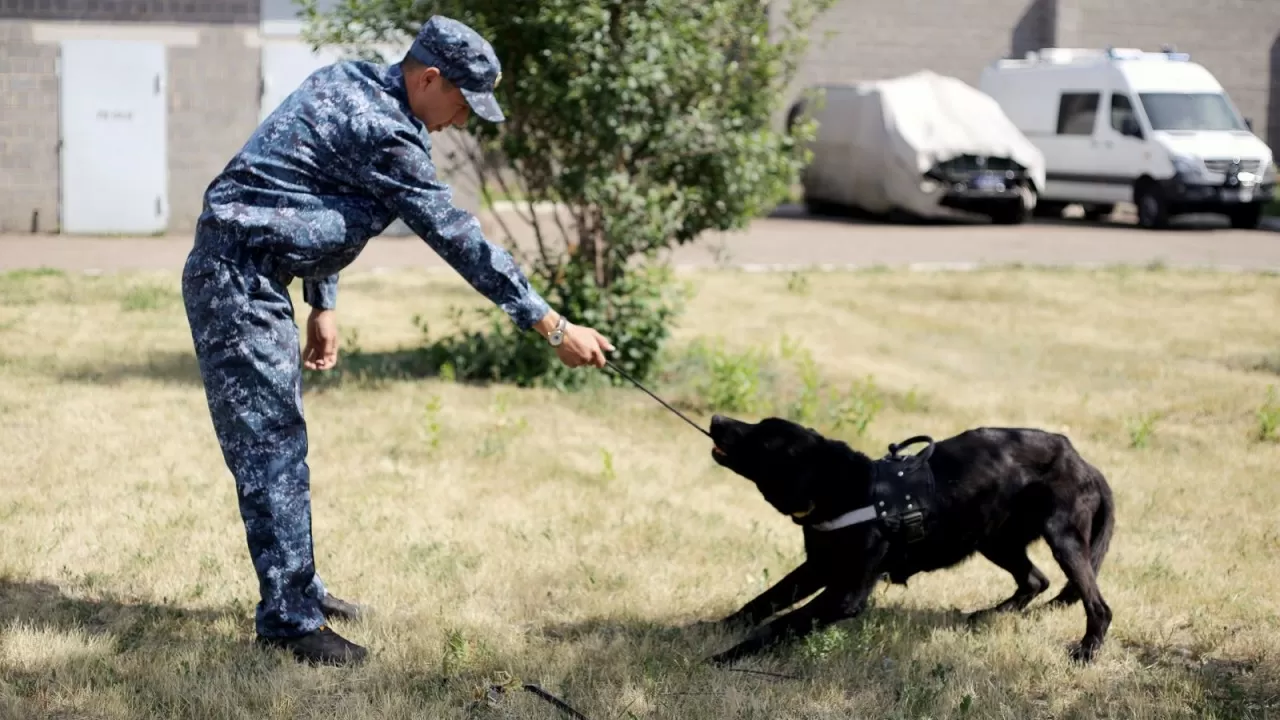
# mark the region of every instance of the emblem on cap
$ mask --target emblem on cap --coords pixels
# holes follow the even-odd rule
[[[496,88],[502,78],[502,74],[500,70],[496,76],[493,84],[493,88],[497,89]]]

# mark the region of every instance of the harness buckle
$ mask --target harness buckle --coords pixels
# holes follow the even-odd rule
[[[908,543],[914,543],[924,538],[926,534],[924,529],[923,514],[920,510],[912,510],[902,514],[899,519],[899,530],[904,540]]]

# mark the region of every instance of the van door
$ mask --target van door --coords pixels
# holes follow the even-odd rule
[[[1098,175],[1105,181],[1098,184],[1110,203],[1133,202],[1133,185],[1150,163],[1150,148],[1146,138],[1147,134],[1139,119],[1134,100],[1125,88],[1112,88],[1106,100],[1107,109],[1102,118],[1095,142]]]
[[[1108,179],[1099,169],[1101,150],[1097,134],[1102,123],[1102,114],[1099,109],[1103,93],[1098,90],[1065,89],[1059,94],[1056,132],[1050,136],[1042,137],[1038,143],[1046,157],[1046,199],[1062,202],[1108,202]]]

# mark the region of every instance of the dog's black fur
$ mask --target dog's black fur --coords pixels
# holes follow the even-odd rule
[[[873,459],[842,442],[826,439],[816,431],[779,418],[768,418],[754,425],[716,415],[711,424],[715,462],[754,482],[766,501],[803,527],[806,559],[802,565],[718,624],[725,629],[754,628],[742,642],[710,659],[719,665],[757,652],[787,636],[796,638],[859,613],[877,582],[887,575],[891,582],[904,584],[911,575],[954,566],[977,552],[1012,574],[1018,586],[1012,596],[995,606],[970,615],[971,620],[991,613],[1022,610],[1050,584],[1025,553],[1030,543],[1043,536],[1069,582],[1050,605],[1066,606],[1083,599],[1088,628],[1072,654],[1077,661],[1090,662],[1102,645],[1113,616],[1095,581],[1115,527],[1113,495],[1103,473],[1084,460],[1065,436],[1034,429],[977,428],[938,442],[928,460],[936,489],[932,507],[933,527],[925,538],[911,545],[909,553],[875,521],[823,532],[810,527],[869,504]],[[805,605],[765,625],[760,623],[821,589],[822,593]]]

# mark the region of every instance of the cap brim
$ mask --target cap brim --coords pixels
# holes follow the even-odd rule
[[[471,108],[477,115],[485,120],[496,123],[505,122],[505,116],[499,106],[494,95],[489,92],[479,92],[461,89],[462,94]]]

